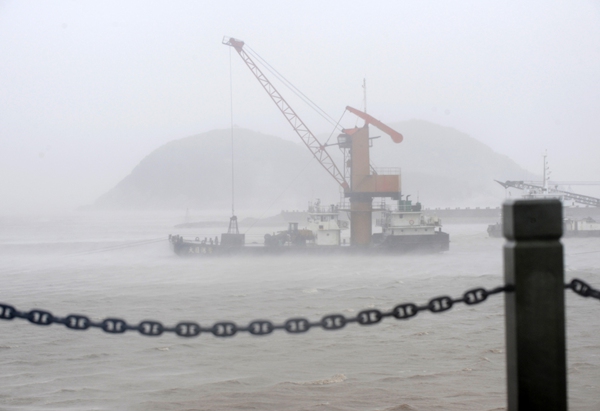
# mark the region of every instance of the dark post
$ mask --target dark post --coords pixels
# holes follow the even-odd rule
[[[503,231],[507,241],[504,247],[504,284],[514,286],[514,292],[505,292],[506,342],[508,399],[508,411],[567,411],[566,352],[564,298],[564,273],[563,248],[560,239],[562,235],[562,204],[557,200],[514,200],[505,202],[503,206]]]

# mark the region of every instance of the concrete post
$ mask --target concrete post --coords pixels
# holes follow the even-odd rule
[[[506,347],[507,365],[508,411],[567,411],[566,352],[564,297],[564,272],[563,249],[560,239],[562,235],[562,204],[557,200],[514,200],[503,203],[503,231],[507,241],[504,247],[504,284],[514,286],[514,292],[505,293]]]

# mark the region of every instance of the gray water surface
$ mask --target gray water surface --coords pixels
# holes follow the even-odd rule
[[[459,305],[442,314],[421,313],[407,322],[388,318],[374,326],[349,325],[338,331],[315,329],[297,336],[280,331],[261,338],[244,333],[222,340],[206,333],[188,340],[171,334],[148,338],[135,332],[112,336],[97,329],[77,332],[56,324],[44,328],[22,320],[0,321],[0,410],[388,410],[505,410],[506,398],[503,297],[497,294],[478,306]],[[479,286],[491,288],[502,284],[502,239],[488,239],[484,225],[449,225],[444,228],[451,236],[451,251],[442,254],[373,257],[305,256],[183,259],[173,255],[166,240],[168,234],[215,236],[221,229],[174,230],[177,219],[167,213],[113,214],[74,213],[69,215],[0,217],[0,301],[24,310],[40,308],[59,316],[75,313],[95,318],[120,317],[133,324],[150,318],[169,326],[188,319],[206,326],[225,320],[244,325],[254,319],[268,319],[280,323],[293,316],[317,321],[326,314],[339,313],[350,316],[365,308],[392,309],[397,303],[412,302],[422,304],[439,295],[461,296],[465,290]],[[596,334],[600,324],[600,305],[597,300],[585,299],[567,292],[569,396],[571,410],[600,410],[600,340]],[[567,279],[578,277],[600,288],[600,239],[565,239]],[[255,227],[248,236],[258,238],[274,229]],[[165,240],[127,248],[134,242],[161,238]]]

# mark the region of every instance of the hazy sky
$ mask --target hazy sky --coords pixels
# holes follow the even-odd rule
[[[0,210],[71,207],[90,203],[125,177],[142,158],[166,142],[217,128],[230,127],[230,48],[221,44],[223,35],[242,39],[328,113],[338,119],[346,105],[362,107],[362,79],[367,79],[369,113],[385,122],[419,118],[461,129],[532,171],[539,172],[543,150],[547,148],[554,178],[565,180],[600,180],[600,3],[588,1],[451,1],[253,1],[178,1],[53,2],[0,1]],[[234,51],[231,55],[235,125],[295,140],[295,134]],[[331,127],[303,105],[289,99],[315,133],[330,133]],[[348,114],[343,125],[352,127],[356,121]]]

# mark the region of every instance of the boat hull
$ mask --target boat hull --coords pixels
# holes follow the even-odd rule
[[[437,231],[432,234],[422,235],[386,236],[378,247],[390,253],[411,252],[443,252],[449,250],[449,234],[441,231]]]
[[[243,255],[271,255],[294,254],[317,255],[346,254],[390,254],[417,253],[437,253],[449,250],[449,234],[441,232],[437,232],[432,235],[388,236],[380,242],[367,246],[352,246],[348,245],[336,246],[298,245],[265,246],[261,245],[229,246],[206,244],[196,241],[186,240],[179,236],[172,236],[170,240],[173,250],[178,256],[194,256],[201,257]]]
[[[600,230],[570,230],[565,232],[564,233],[564,237],[584,238],[593,237],[600,237]]]
[[[563,237],[570,238],[583,238],[600,237],[600,230],[594,230],[586,229],[576,230],[570,229],[568,226],[563,229]],[[497,238],[503,237],[502,224],[498,223],[493,225],[489,225],[487,230],[490,237]]]

